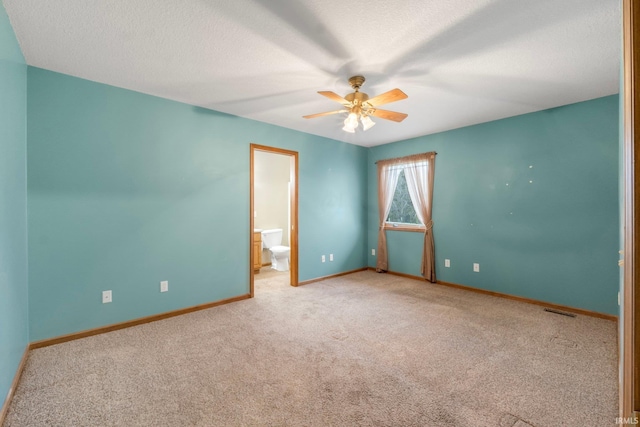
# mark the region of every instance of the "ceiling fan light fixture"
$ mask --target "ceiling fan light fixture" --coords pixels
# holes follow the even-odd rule
[[[342,129],[346,132],[351,133],[355,133],[355,129],[357,128],[358,124],[358,116],[355,112],[350,112],[348,116],[344,121],[344,126]]]
[[[354,133],[358,127],[358,121],[362,123],[364,132],[372,127],[376,124],[370,117],[372,115],[382,119],[401,122],[409,115],[392,111],[379,109],[378,106],[408,98],[406,94],[397,88],[371,98],[365,93],[358,91],[366,79],[362,76],[353,76],[348,80],[354,91],[354,92],[342,97],[331,91],[318,91],[319,94],[341,104],[343,109],[339,110],[302,116],[307,119],[347,112],[348,116],[344,121],[344,127],[342,128],[345,132]]]
[[[344,122],[345,126],[349,125],[348,126],[354,129],[357,128],[358,124],[358,115],[354,112],[350,112]]]
[[[375,125],[375,123],[369,116],[365,115],[364,114],[361,118],[361,122],[363,126],[363,130],[365,131],[369,129]]]

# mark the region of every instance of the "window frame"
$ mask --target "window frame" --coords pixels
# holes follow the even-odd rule
[[[385,222],[383,229],[386,230],[398,231],[413,232],[424,232],[427,228],[423,225],[419,224],[399,223],[389,222]]]
[[[401,231],[408,232],[426,232],[426,226],[422,224],[418,223],[407,223],[388,221],[385,220],[383,230]],[[404,164],[400,163],[397,167],[404,168]],[[394,199],[397,190],[397,186],[394,192]],[[412,208],[415,210],[415,207]]]

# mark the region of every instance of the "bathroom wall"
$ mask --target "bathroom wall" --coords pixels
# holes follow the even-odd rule
[[[0,2],[0,409],[3,404],[29,340],[28,329],[27,239],[26,137],[27,111],[27,67],[4,8]]]
[[[366,266],[366,152],[365,148],[32,67],[28,67],[28,139],[29,307],[31,340],[35,341],[249,293],[250,214],[249,209],[249,168],[251,143],[299,151],[299,281],[303,281]],[[113,303],[101,304],[101,291],[113,290]],[[321,264],[321,254],[335,253],[335,262]],[[169,292],[159,293],[159,282],[169,280]]]
[[[369,182],[369,250],[376,247],[378,226],[376,160],[436,150],[433,217],[436,252],[436,273],[439,280],[610,314],[617,315],[619,228],[618,178],[619,174],[618,95],[606,97],[376,147],[369,150],[368,170]],[[422,234],[388,230],[389,270],[419,276]],[[473,263],[480,263],[480,273],[473,272]],[[375,257],[369,254],[369,266],[375,266]],[[444,268],[444,259],[451,259],[451,268]]]
[[[290,156],[260,151],[255,151],[254,156],[254,228],[267,229],[279,228],[283,229],[282,245],[289,246],[289,202]],[[264,258],[263,252],[263,262],[268,262],[268,258]]]

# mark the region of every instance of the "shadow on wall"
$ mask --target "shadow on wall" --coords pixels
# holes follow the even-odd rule
[[[241,119],[238,116],[226,113],[211,109],[201,107],[193,106],[193,111],[198,114],[206,115],[211,116],[223,118],[237,119]]]

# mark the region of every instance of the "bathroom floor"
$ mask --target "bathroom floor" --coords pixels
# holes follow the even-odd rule
[[[269,266],[265,266],[260,269],[260,273],[254,275],[254,282],[255,292],[258,293],[265,290],[283,287],[288,287],[290,284],[290,272],[288,271],[283,272],[273,269]]]

